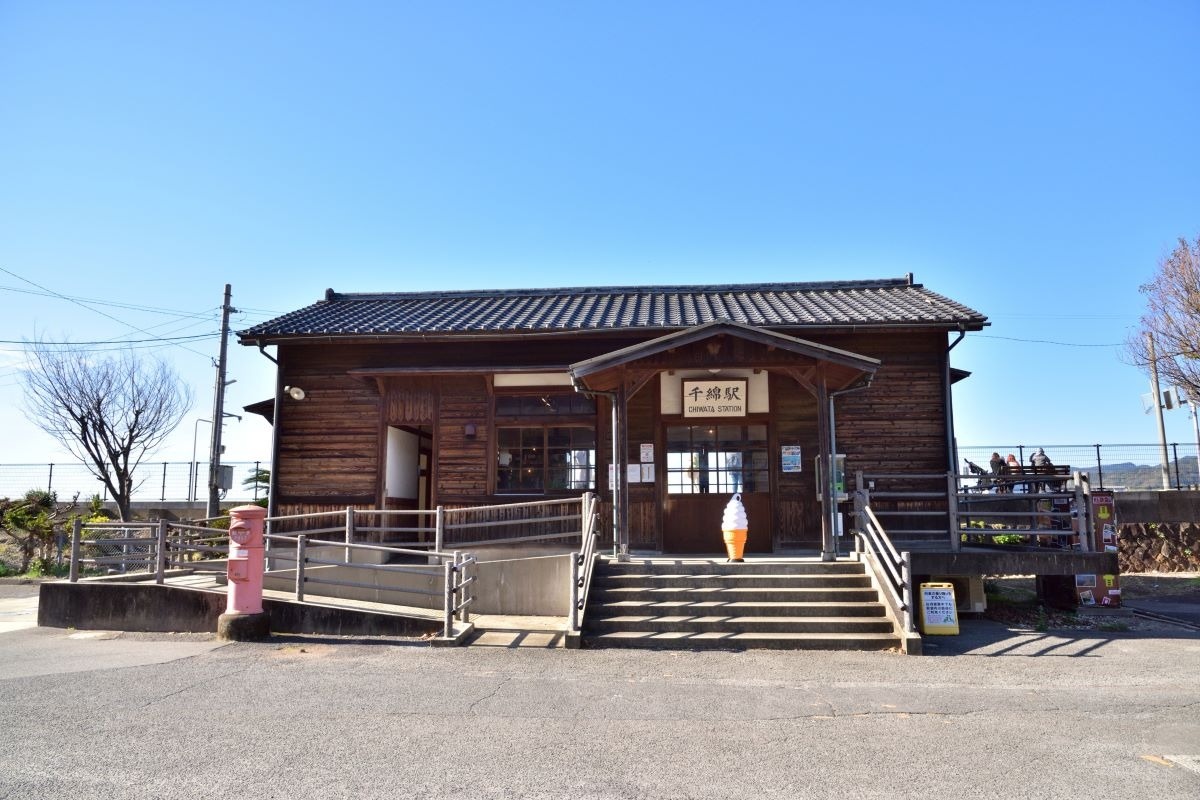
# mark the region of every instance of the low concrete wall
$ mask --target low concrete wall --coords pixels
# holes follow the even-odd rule
[[[570,605],[570,555],[561,554],[536,557],[480,561],[472,573],[478,577],[472,585],[475,600],[470,612],[484,614],[566,616]],[[349,567],[319,566],[306,568],[306,577],[318,580],[342,581],[370,585],[355,587],[310,583],[306,589],[306,595],[321,595],[374,602],[399,604],[422,608],[439,609],[443,607],[444,575],[442,566],[404,565],[420,573],[354,569]],[[265,576],[264,588],[291,593],[295,589],[295,570],[277,570]]]
[[[1121,523],[1167,523],[1200,522],[1200,491],[1163,490],[1165,491],[1126,491],[1114,493],[1117,519]]]
[[[115,630],[141,632],[216,632],[218,618],[227,605],[225,594],[164,585],[82,581],[77,583],[62,582],[44,583],[40,589],[38,624],[45,627],[74,628],[81,630]],[[263,605],[270,616],[270,630],[274,633],[300,633],[363,636],[421,636],[440,630],[439,623],[362,611],[265,599]]]
[[[174,587],[123,582],[82,581],[77,583],[61,582],[44,583],[40,588],[38,611],[38,625],[45,627],[75,628],[82,630],[114,630],[144,632],[215,632],[218,617],[226,608],[226,596],[220,593],[186,590]]]

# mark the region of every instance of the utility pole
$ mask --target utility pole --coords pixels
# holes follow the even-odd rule
[[[1196,400],[1189,391],[1186,396],[1191,414],[1196,441],[1197,451],[1197,458],[1196,463],[1198,475],[1196,485],[1200,486],[1200,410],[1198,410]]]
[[[224,290],[219,352],[219,357],[216,363],[216,381],[214,391],[214,401],[212,417],[209,474],[208,486],[209,492],[206,516],[213,519],[219,515],[221,457],[222,445],[222,432],[224,417],[224,391],[226,386],[227,346],[230,313],[237,310],[231,307],[231,286],[226,284]]]
[[[1163,489],[1171,489],[1169,465],[1169,456],[1167,446],[1163,410],[1154,340],[1152,332],[1146,331],[1146,336],[1151,372],[1151,386],[1159,433],[1161,453],[1161,468]]]

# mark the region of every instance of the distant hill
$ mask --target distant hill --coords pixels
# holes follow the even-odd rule
[[[1130,462],[1112,464],[1102,464],[1103,484],[1106,488],[1122,488],[1126,490],[1157,490],[1162,488],[1161,466],[1157,464],[1151,465],[1138,465]],[[1200,484],[1197,471],[1197,459],[1193,457],[1179,458],[1178,471],[1179,481],[1184,487]],[[1170,465],[1170,476],[1172,488],[1176,485],[1176,466],[1173,461]],[[1094,467],[1088,470],[1094,483],[1099,483]]]

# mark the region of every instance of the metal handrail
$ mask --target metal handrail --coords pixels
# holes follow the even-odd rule
[[[596,558],[596,547],[599,537],[599,520],[596,497],[591,493],[586,493],[581,514],[583,521],[583,539],[581,549],[578,553],[572,554],[571,563],[571,596],[568,620],[569,630],[574,633],[581,631]]]
[[[911,556],[909,552],[898,553],[870,505],[870,494],[861,488],[854,493],[858,527],[854,532],[857,541],[870,562],[878,582],[885,590],[885,595],[897,616],[905,633],[915,632],[912,598]]]

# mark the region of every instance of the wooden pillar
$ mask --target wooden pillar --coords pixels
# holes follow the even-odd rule
[[[628,440],[628,387],[623,375],[616,397],[617,421],[617,450],[613,458],[615,473],[615,484],[618,489],[616,500],[617,508],[618,539],[616,548],[618,561],[628,561],[630,540],[629,523]]]
[[[820,494],[822,511],[821,516],[821,555],[823,562],[836,560],[835,543],[834,539],[837,509],[835,504],[833,467],[834,461],[831,450],[833,431],[830,416],[830,397],[827,384],[825,367],[823,363],[818,365],[815,383],[817,406],[819,456],[822,464]]]

